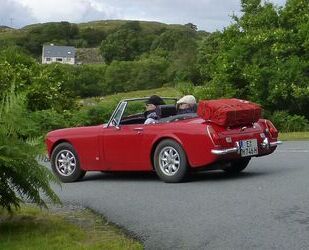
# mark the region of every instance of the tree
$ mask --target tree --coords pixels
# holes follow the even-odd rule
[[[199,49],[199,68],[206,87],[213,98],[232,96],[251,100],[262,104],[264,108],[272,112],[276,110],[284,110],[309,117],[308,104],[309,106],[309,77],[307,73],[309,65],[308,54],[309,1],[288,0],[285,7],[279,8],[268,2],[263,3],[259,0],[241,0],[243,14],[239,17],[234,16],[234,23],[229,26],[222,32],[217,32],[204,39]]]
[[[0,206],[10,212],[14,208],[18,208],[24,200],[35,203],[40,206],[47,207],[43,196],[55,203],[60,203],[59,199],[50,186],[50,182],[57,182],[53,174],[45,167],[39,164],[36,159],[40,151],[38,146],[39,144],[37,140],[25,139],[21,138],[21,133],[29,123],[25,117],[26,112],[24,104],[24,98],[20,95],[15,95],[13,89],[5,98],[1,99],[0,110]]]
[[[103,39],[104,40],[106,38],[106,34],[105,31],[92,28],[88,28],[90,27],[87,28],[83,30],[80,30],[80,36],[83,40],[87,41],[87,43],[90,47],[94,47],[100,45]]]
[[[83,65],[75,68],[73,72],[74,75],[70,82],[72,86],[68,86],[76,95],[81,97],[83,98],[88,97],[99,96],[105,94],[104,83],[104,77],[106,68],[106,64],[100,64],[96,65]]]
[[[110,63],[114,60],[127,61],[134,60],[138,56],[150,49],[151,41],[148,39],[145,40],[143,36],[142,30],[138,21],[133,21],[127,23],[123,25],[115,32],[108,35],[106,39],[102,41],[101,47],[100,48],[105,62]]]
[[[42,51],[42,45],[46,43],[56,43],[60,45],[74,45],[73,39],[77,39],[79,35],[79,29],[76,24],[72,24],[68,22],[60,22],[58,23],[48,23],[32,27],[26,34],[26,35],[21,37],[17,42],[18,45],[26,49],[33,54],[37,56],[41,55]]]
[[[35,60],[28,55],[23,52],[20,48],[15,46],[11,47],[8,47],[0,51],[0,99],[4,96],[5,92],[9,90],[14,83],[16,91],[23,91],[28,88],[31,84],[32,78],[37,69],[36,65]]]
[[[199,72],[197,66],[197,33],[195,29],[187,28],[183,30],[168,30],[161,34],[158,38],[153,41],[151,48],[155,54],[158,51],[165,51],[169,60],[169,66],[167,71],[168,79],[173,82],[177,82],[188,81],[192,82],[196,84],[200,81],[200,77]]]
[[[185,25],[185,26],[192,30],[197,31],[198,29],[197,25],[196,25],[192,23],[188,23],[186,24]]]
[[[50,65],[41,65],[40,70],[37,75],[32,78],[32,83],[27,89],[27,105],[28,109],[32,111],[48,109],[54,109],[59,112],[66,110],[73,109],[75,102],[73,91],[69,87],[71,86],[70,82],[75,79],[72,73],[72,67],[69,65],[55,64]]]

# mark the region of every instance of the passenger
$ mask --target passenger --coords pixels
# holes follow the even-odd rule
[[[177,114],[181,114],[194,113],[196,112],[196,100],[194,96],[192,95],[187,95],[185,96],[184,96],[180,99],[177,102]]]
[[[162,98],[156,95],[153,95],[145,102],[146,106],[146,112],[144,113],[146,118],[146,120],[144,123],[144,124],[148,124],[157,123],[159,118],[158,114],[157,113],[157,106],[161,105],[165,105],[165,103]]]

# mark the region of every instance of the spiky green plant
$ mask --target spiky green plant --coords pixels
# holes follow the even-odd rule
[[[42,207],[46,207],[46,202],[44,197],[52,202],[56,203],[60,202],[58,197],[51,188],[50,183],[52,182],[56,183],[57,181],[52,173],[45,167],[39,164],[37,160],[38,155],[42,153],[39,140],[35,139],[26,138],[22,131],[30,123],[27,119],[23,96],[14,94],[14,87],[11,92],[4,97],[0,102],[0,207],[12,212],[13,208],[17,209],[22,202],[26,201],[35,203]]]

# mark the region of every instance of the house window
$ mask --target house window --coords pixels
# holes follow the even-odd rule
[[[51,61],[51,59],[52,58],[48,57],[46,59],[47,62]]]
[[[56,58],[57,63],[58,62],[62,62],[64,60],[61,58]]]

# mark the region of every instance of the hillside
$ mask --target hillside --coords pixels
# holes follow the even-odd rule
[[[163,48],[169,51],[174,49],[176,42],[182,40],[197,40],[208,35],[208,33],[203,31],[197,31],[197,27],[193,24],[180,25],[176,24],[166,24],[158,22],[117,20],[101,20],[78,24],[66,22],[57,22],[39,23],[26,26],[20,29],[11,29],[7,27],[0,28],[0,46],[17,45],[39,60],[42,52],[42,48],[43,44],[50,43],[61,45],[73,46],[78,48],[78,61],[82,63],[101,63],[105,62],[109,63],[114,60],[123,61],[130,61],[135,59],[145,53],[151,53],[152,50],[158,48],[163,44],[167,44],[168,48]],[[102,44],[108,45],[102,48]]]
[[[113,31],[117,29],[123,25],[129,22],[136,22],[133,20],[100,20],[96,21],[92,21],[83,23],[76,23],[77,26],[82,30],[88,28],[90,28],[107,32],[109,32]],[[155,32],[165,28],[170,29],[186,29],[185,25],[177,24],[167,24],[158,22],[148,21],[136,21],[139,22],[143,30],[150,32]],[[40,23],[28,25],[22,28],[18,30],[26,32],[32,31],[35,28],[41,28],[47,25],[61,23],[59,22],[49,22],[45,23]],[[70,23],[73,24],[75,23]]]

